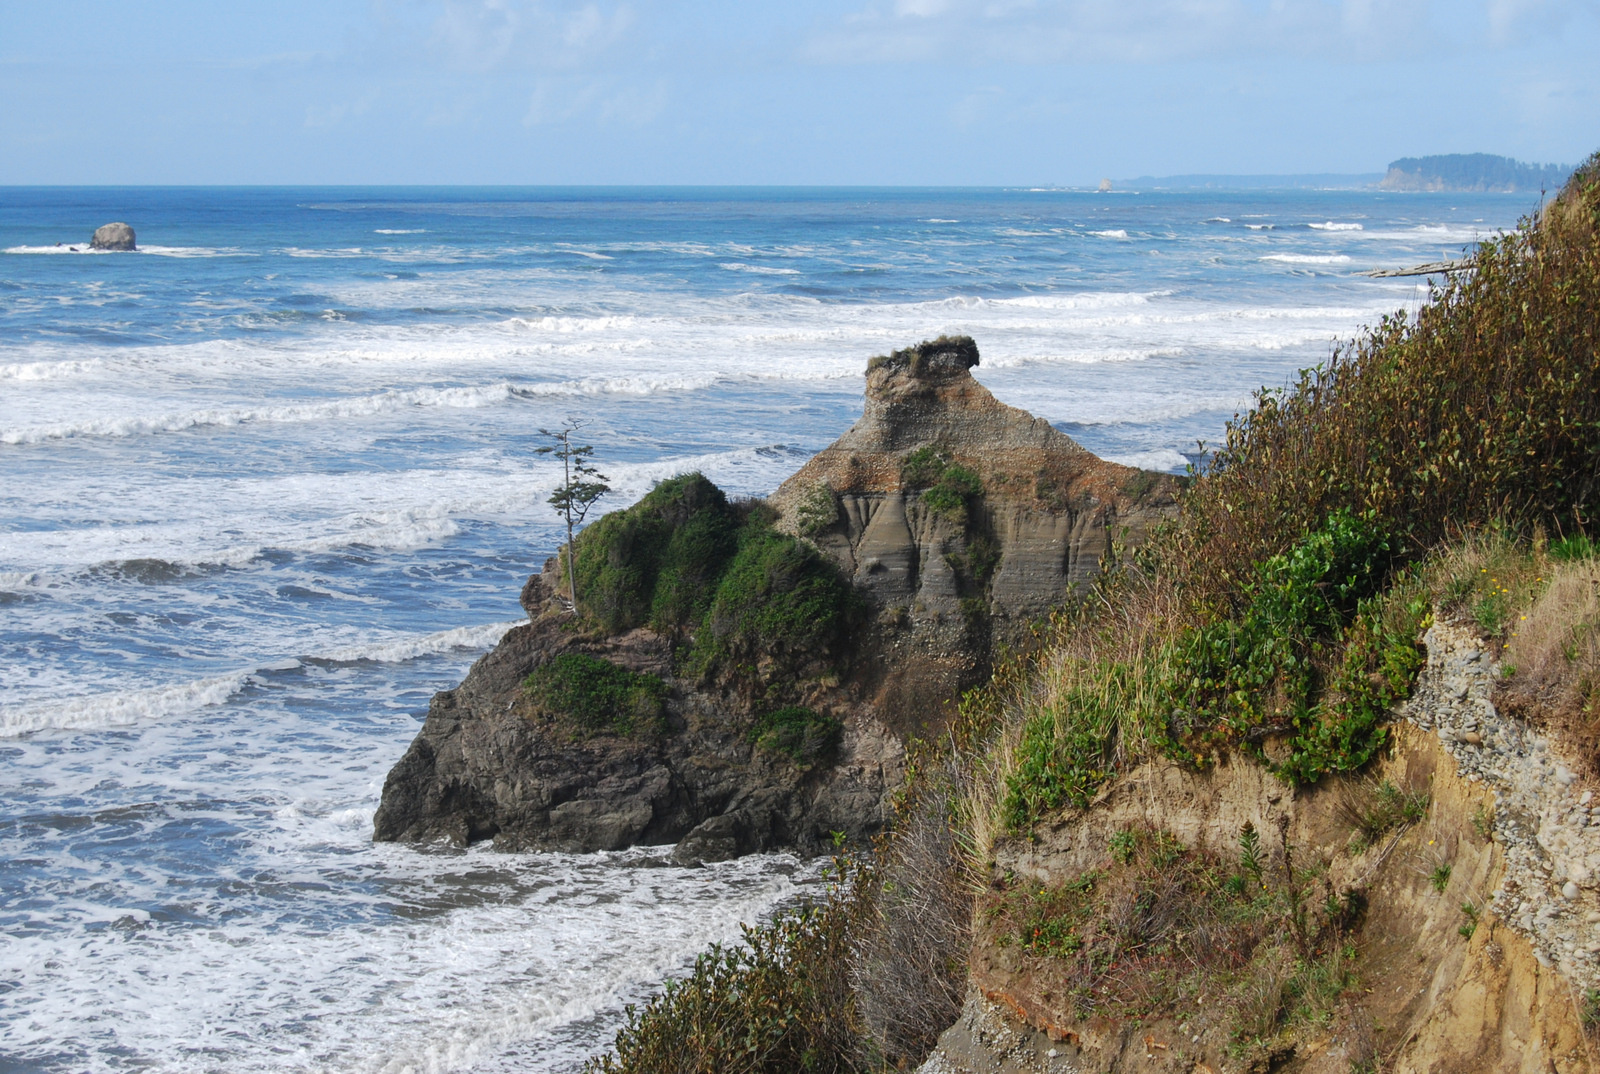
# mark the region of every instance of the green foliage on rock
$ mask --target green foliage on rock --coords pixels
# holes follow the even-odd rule
[[[967,524],[974,503],[984,492],[982,478],[975,472],[952,461],[944,450],[934,445],[926,445],[908,454],[901,462],[901,482],[906,489],[921,490],[921,501],[933,514],[948,517],[963,527]]]
[[[697,472],[662,481],[635,506],[607,515],[583,532],[576,542],[577,586],[581,608],[607,633],[619,633],[643,625],[668,634],[696,623],[709,607],[717,582],[736,549],[740,515],[719,488]]]
[[[764,669],[766,678],[821,674],[837,662],[842,645],[861,610],[860,599],[833,564],[808,545],[773,529],[771,512],[757,508],[738,533],[737,551],[721,576],[689,657],[689,667],[704,673]]]
[[[788,706],[765,713],[756,719],[749,736],[760,750],[786,756],[800,765],[808,766],[830,758],[837,747],[843,726],[839,720],[802,706]]]
[[[859,599],[833,564],[807,544],[773,528],[774,513],[762,503],[730,503],[720,489],[696,472],[661,482],[635,506],[604,517],[578,537],[576,557],[580,606],[596,627],[611,635],[642,626],[683,639],[682,666],[693,674],[775,679],[824,674],[838,664],[843,644],[861,610]]]
[[[802,536],[815,539],[838,522],[839,506],[833,490],[825,483],[819,483],[808,491],[801,499],[796,508],[796,526]]]
[[[570,724],[582,732],[627,735],[656,731],[662,727],[668,686],[657,676],[634,672],[603,659],[583,653],[570,652],[559,655],[529,674],[523,682],[524,690],[537,709]]]

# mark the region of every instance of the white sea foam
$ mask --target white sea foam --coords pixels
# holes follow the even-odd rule
[[[14,246],[0,251],[7,254],[51,255],[56,254],[91,254],[95,255],[134,254],[180,258],[206,258],[256,256],[253,252],[233,248],[177,247],[141,244],[133,251],[120,251],[92,249],[87,242],[72,244],[36,246]]]
[[[1164,448],[1127,454],[1115,454],[1106,456],[1110,461],[1143,469],[1170,472],[1182,470],[1188,465],[1189,461],[1186,457],[1174,450]]]
[[[523,622],[523,619],[479,626],[461,627],[426,635],[400,637],[336,649],[323,654],[307,656],[303,659],[340,663],[370,662],[393,663],[460,649],[485,650],[496,644],[505,633]]]
[[[1091,231],[1089,234],[1101,237],[1117,239],[1128,239],[1128,232],[1124,229],[1110,229],[1106,230]]]
[[[426,233],[426,229],[405,229],[383,228],[374,230],[374,234],[393,235],[421,234]]]
[[[1266,224],[1260,224],[1252,223],[1245,226],[1252,230],[1274,230],[1277,225],[1268,223]]]
[[[254,670],[232,672],[184,683],[70,698],[44,704],[0,706],[0,737],[14,737],[39,731],[113,727],[190,712],[225,702],[250,683]]]
[[[353,418],[419,407],[472,408],[500,404],[523,392],[539,390],[538,386],[519,387],[507,381],[488,385],[394,391],[308,403],[256,407],[214,408],[154,417],[124,416],[40,427],[0,429],[0,443],[18,445],[78,437],[122,437],[176,432],[208,426],[228,427],[257,422],[294,423]]]
[[[794,268],[765,266],[738,262],[720,262],[720,267],[728,271],[743,272],[761,275],[800,275],[800,270]]]
[[[1322,223],[1311,223],[1307,225],[1312,229],[1332,232],[1363,231],[1363,224],[1351,222],[1334,222],[1330,221]]]
[[[1300,254],[1285,253],[1262,256],[1259,260],[1266,262],[1276,262],[1292,264],[1323,265],[1350,263],[1351,259],[1348,255],[1339,254],[1325,255]]]
[[[0,739],[46,731],[104,729],[186,714],[227,702],[266,672],[290,670],[307,661],[330,664],[397,663],[459,650],[487,650],[522,620],[458,628],[428,634],[395,636],[296,657],[269,661],[257,666],[184,682],[105,692],[33,704],[0,706]]]

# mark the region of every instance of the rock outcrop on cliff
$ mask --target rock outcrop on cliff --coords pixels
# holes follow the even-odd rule
[[[896,726],[921,725],[949,697],[982,678],[992,642],[1020,640],[1029,626],[1065,602],[1075,587],[1099,572],[1106,557],[1142,541],[1151,525],[1175,511],[1176,478],[1103,461],[1040,418],[999,402],[969,372],[980,360],[972,339],[939,339],[877,359],[869,366],[863,416],[851,429],[782,484],[770,500],[793,530],[807,534],[878,607],[885,651],[875,701]]]
[[[820,848],[838,831],[855,840],[881,829],[903,770],[903,736],[939,723],[958,691],[985,678],[994,641],[1013,638],[1062,602],[1122,543],[1134,543],[1173,508],[1177,479],[1101,461],[1042,420],[1000,403],[971,376],[977,345],[966,338],[936,341],[875,360],[869,369],[864,414],[852,429],[788,480],[765,506],[735,508],[704,478],[684,477],[579,535],[576,557],[582,619],[560,602],[553,571],[532,577],[522,596],[531,621],[512,630],[457,688],[435,696],[422,730],[386,782],[374,829],[377,840],[471,842],[492,838],[502,848],[605,849],[676,842],[679,861],[712,860],[776,846]],[[582,676],[634,675],[648,716],[585,721],[536,684],[558,667],[593,698],[605,692]],[[807,602],[829,593],[850,610],[836,618],[847,636],[795,641],[804,632],[775,635],[746,613],[781,608],[780,621],[809,615]]]

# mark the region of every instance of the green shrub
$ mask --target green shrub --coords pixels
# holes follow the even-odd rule
[[[1567,562],[1595,558],[1600,548],[1591,538],[1583,534],[1576,534],[1559,539],[1551,543],[1548,548],[1550,558],[1558,562]]]
[[[619,633],[645,624],[665,633],[692,627],[706,612],[717,582],[735,551],[740,520],[738,509],[729,504],[723,492],[698,472],[663,480],[635,506],[606,515],[587,529],[576,539],[576,569],[580,607],[605,633]]]
[[[843,725],[839,720],[802,706],[788,706],[763,714],[757,718],[748,736],[760,750],[786,756],[800,765],[808,766],[831,757],[839,742]]]
[[[808,491],[799,502],[796,512],[796,526],[803,537],[816,538],[835,524],[839,516],[839,506],[833,490],[825,483],[820,483]]]
[[[563,720],[584,732],[626,735],[660,730],[663,724],[667,686],[658,676],[634,672],[600,658],[581,653],[570,652],[559,655],[525,677],[523,689],[539,710]]]
[[[762,669],[766,678],[791,677],[824,672],[838,663],[841,645],[860,614],[860,600],[835,566],[807,544],[772,529],[768,515],[757,513],[746,522],[738,537],[738,549],[719,582],[689,659],[689,666],[703,673]]]
[[[640,1009],[630,1005],[611,1054],[587,1062],[584,1074],[791,1074],[802,1071],[830,1074],[880,1068],[861,1059],[862,1040],[848,973],[851,937],[869,903],[862,898],[863,885],[870,882],[870,870],[845,864],[838,881],[824,902],[781,911],[769,925],[743,927],[744,943],[735,947],[715,946],[697,959],[693,971],[683,980],[669,980],[664,991]]]
[[[935,484],[950,464],[949,456],[943,449],[933,445],[925,445],[908,454],[901,462],[901,481],[903,486],[909,489],[925,489]]]
[[[981,478],[971,470],[952,463],[944,468],[935,484],[922,493],[922,502],[933,514],[946,517],[964,527],[969,519],[972,502],[983,494],[983,486]]]
[[[1284,389],[1263,390],[1247,415],[1229,424],[1224,441],[1185,496],[1181,518],[1149,544],[1146,559],[1185,598],[1190,613],[1203,616],[1238,601],[1252,565],[1281,551],[1338,508],[1373,517],[1406,557],[1418,556],[1460,532],[1500,521],[1523,533],[1537,523],[1557,532],[1579,532],[1600,504],[1600,246],[1600,171],[1591,157],[1540,221],[1526,220],[1516,231],[1476,246],[1471,271],[1453,274],[1413,316],[1398,312]]]

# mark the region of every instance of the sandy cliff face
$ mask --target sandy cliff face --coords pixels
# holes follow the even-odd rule
[[[536,574],[523,593],[530,622],[511,631],[458,687],[435,696],[423,729],[387,780],[374,828],[378,840],[471,842],[491,838],[502,848],[606,849],[677,842],[683,860],[707,860],[778,846],[821,847],[836,830],[858,839],[880,829],[903,768],[902,736],[941,722],[958,692],[987,676],[990,647],[1066,600],[1073,586],[1093,574],[1115,542],[1133,543],[1173,508],[1176,479],[1103,462],[1042,421],[996,401],[968,372],[979,356],[970,338],[926,344],[875,362],[868,374],[864,415],[853,428],[783,485],[771,499],[782,527],[816,541],[866,600],[868,616],[851,641],[852,657],[844,674],[784,684],[800,703],[843,725],[837,749],[825,763],[804,765],[762,752],[752,743],[753,693],[681,675],[669,639],[643,629],[602,637],[563,609],[547,577]],[[578,735],[538,712],[521,685],[532,670],[575,651],[669,682],[666,726],[647,735]],[[970,476],[936,509],[936,472]],[[907,459],[923,450],[923,486],[905,481]]]
[[[1178,479],[1103,461],[1042,419],[1000,402],[970,374],[980,357],[970,338],[925,343],[876,361],[868,371],[863,415],[852,428],[783,483],[770,499],[792,532],[806,532],[879,608],[883,657],[874,701],[897,728],[927,723],[943,701],[985,676],[990,644],[1021,639],[1030,624],[1068,600],[1073,588],[1094,575],[1114,549],[1139,545],[1151,527],[1175,511]],[[926,485],[911,481],[907,465],[921,452],[968,471],[981,481],[982,491],[962,518],[931,508]],[[983,557],[999,555],[987,571]]]
[[[1305,904],[1337,899],[1363,908],[1347,936],[1357,953],[1355,980],[1325,1022],[1294,1025],[1253,1047],[1236,1040],[1239,1012],[1205,986],[1170,1011],[1139,1020],[1085,1009],[1062,978],[1061,960],[1027,954],[980,910],[967,1007],[924,1068],[925,1074],[1143,1071],[1252,1071],[1561,1072],[1592,1070],[1582,1015],[1586,991],[1600,985],[1600,904],[1593,865],[1600,850],[1600,828],[1591,823],[1594,796],[1562,761],[1560,745],[1495,710],[1490,698],[1498,670],[1470,631],[1438,623],[1427,634],[1428,664],[1402,714],[1392,755],[1377,765],[1365,788],[1384,780],[1432,797],[1425,817],[1385,833],[1365,849],[1352,850],[1352,784],[1332,781],[1297,793],[1242,757],[1202,772],[1154,761],[1124,776],[1085,811],[1062,814],[1033,835],[996,847],[993,875],[1043,889],[1106,867],[1114,835],[1135,826],[1162,829],[1225,860],[1237,857],[1240,827],[1248,823],[1260,832],[1270,860],[1289,844],[1306,874]]]

